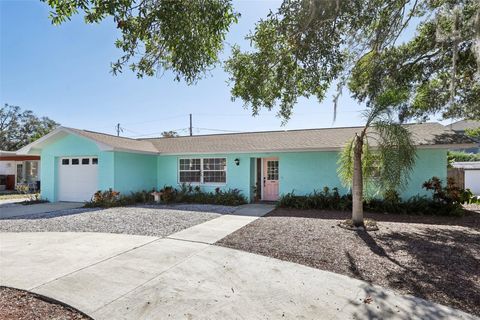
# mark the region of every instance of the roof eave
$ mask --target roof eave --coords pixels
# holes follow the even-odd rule
[[[112,148],[109,150],[101,150],[103,151],[107,151],[124,152],[133,153],[149,155],[157,155],[161,154],[157,151],[151,151],[139,150],[124,148]]]
[[[211,154],[229,154],[233,153],[238,154],[251,154],[274,153],[304,152],[338,152],[344,149],[341,147],[328,147],[326,148],[302,148],[280,149],[267,149],[245,150],[235,150],[213,151],[179,152],[160,152],[156,154],[164,156],[177,156]],[[477,144],[436,144],[432,145],[416,145],[417,149],[441,149],[462,148],[466,148],[475,147]]]
[[[45,144],[48,140],[53,138],[56,136],[64,134],[69,134],[74,135],[78,137],[84,138],[89,140],[96,144],[98,148],[102,151],[112,151],[113,147],[109,145],[90,138],[84,136],[68,128],[64,127],[58,127],[46,135],[25,146],[17,151],[16,154],[23,155],[40,155],[43,148]]]

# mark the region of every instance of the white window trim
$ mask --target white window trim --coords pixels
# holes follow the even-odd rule
[[[214,186],[226,186],[228,183],[228,161],[227,157],[179,157],[177,160],[177,183],[180,184],[184,183],[195,186],[197,185]],[[204,159],[225,159],[225,170],[204,170],[206,171],[210,171],[225,172],[226,177],[225,178],[225,182],[204,182],[204,174],[203,163]],[[180,160],[184,160],[186,159],[190,160],[195,159],[200,159],[200,182],[180,182],[180,171],[187,172],[196,172],[199,170],[180,170]]]

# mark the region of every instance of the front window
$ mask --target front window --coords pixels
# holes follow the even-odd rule
[[[201,159],[180,159],[179,166],[179,181],[182,183],[201,183]]]
[[[206,184],[213,183],[226,183],[226,158],[187,158],[179,160],[179,183],[202,183]]]
[[[226,183],[226,158],[204,158],[203,161],[203,175],[204,183]]]
[[[39,172],[39,162],[37,161],[30,161],[29,163],[30,165],[26,167],[29,169],[27,172],[28,179],[26,179],[30,182],[34,182],[39,180],[38,174]],[[28,165],[28,162],[27,163]]]
[[[23,162],[22,164],[17,164],[17,173],[16,180],[17,178],[17,183],[23,183],[24,181]]]

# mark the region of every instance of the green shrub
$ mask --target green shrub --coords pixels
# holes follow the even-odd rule
[[[464,190],[456,187],[452,180],[448,180],[446,186],[443,186],[440,179],[434,177],[423,183],[422,187],[432,192],[432,197],[423,196],[417,195],[403,201],[395,190],[389,190],[384,193],[383,199],[372,199],[364,200],[364,209],[371,212],[411,214],[459,216],[464,214],[462,203],[476,203],[480,200],[473,195],[470,190]],[[331,193],[328,187],[324,187],[322,192],[315,191],[307,195],[296,195],[292,192],[281,196],[277,207],[303,209],[340,210],[351,210],[352,206],[352,198],[350,194],[344,195],[340,195],[337,188],[333,188]]]
[[[237,206],[247,203],[247,199],[241,193],[239,189],[231,189],[224,191],[217,187],[214,192],[202,192],[199,186],[193,187],[189,185],[183,184],[178,191],[172,186],[164,186],[160,191],[162,194],[160,198],[163,203],[187,203],[210,204]],[[91,200],[85,203],[85,207],[101,207],[105,208],[132,205],[143,203],[149,203],[153,202],[153,197],[151,194],[154,190],[148,192],[146,191],[134,192],[129,195],[122,195],[118,192],[111,189],[106,191],[97,191],[94,195]]]
[[[86,202],[84,206],[89,208],[98,207],[106,208],[133,205],[140,203],[149,203],[153,201],[153,196],[147,191],[132,192],[130,195],[121,195],[120,192],[110,189],[106,191],[100,191],[100,190],[95,193],[90,201]]]
[[[247,203],[247,200],[243,194],[237,189],[231,189],[224,191],[217,187],[214,192],[203,192],[199,186],[195,186],[193,189],[191,185],[182,184],[179,190],[175,190],[174,195],[174,202],[179,203],[187,203],[210,204],[222,205],[235,206],[241,205]]]
[[[465,162],[476,161],[480,161],[480,154],[470,153],[458,151],[449,151],[447,156],[449,165],[453,162]]]
[[[352,201],[351,195],[340,195],[337,188],[333,188],[331,193],[328,187],[324,187],[321,192],[314,190],[314,192],[307,195],[299,196],[301,195],[295,195],[294,190],[290,193],[281,196],[276,206],[285,208],[306,209],[320,209],[343,210],[351,209]]]
[[[174,201],[176,197],[176,193],[177,193],[176,189],[171,186],[165,186],[159,191],[162,193],[161,197],[161,201],[164,203],[170,203]]]

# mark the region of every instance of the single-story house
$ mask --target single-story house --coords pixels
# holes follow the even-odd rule
[[[462,175],[459,180],[461,181],[461,187],[466,189],[470,189],[473,194],[480,196],[480,162],[476,161],[470,162],[456,162],[452,163],[452,167],[456,169],[458,174]]]
[[[21,154],[41,156],[41,175],[42,185],[41,196],[51,201],[88,201],[94,192],[111,188],[122,193],[142,190],[159,189],[166,185],[177,186],[182,183],[198,185],[205,191],[212,191],[218,187],[224,189],[237,188],[249,199],[253,202],[255,188],[261,200],[276,200],[280,195],[293,191],[297,194],[305,194],[325,187],[338,187],[342,193],[350,191],[342,187],[337,172],[337,161],[340,149],[362,128],[352,127],[207,135],[166,138],[133,139],[95,132],[64,127],[60,127],[17,152]],[[418,150],[416,164],[407,187],[402,193],[403,198],[424,193],[421,187],[422,183],[433,176],[445,179],[447,175],[447,150],[455,146],[468,148],[472,141],[436,123],[406,125],[413,134]]]
[[[447,129],[449,129],[459,134],[465,135],[466,130],[469,129],[475,129],[480,128],[480,121],[472,120],[462,120],[446,125]],[[472,138],[476,143],[477,144],[468,148],[452,148],[452,150],[459,151],[461,151],[469,153],[480,153],[480,139],[476,139]]]
[[[15,190],[17,184],[27,184],[32,190],[36,190],[40,188],[40,156],[36,155],[20,155],[13,151],[4,151],[0,150],[0,191],[10,191]]]

